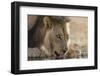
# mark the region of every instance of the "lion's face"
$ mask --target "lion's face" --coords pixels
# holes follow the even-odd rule
[[[65,35],[66,32],[64,31],[63,27],[60,27],[63,25],[55,25],[50,31],[49,35],[50,45],[50,46],[52,50],[55,54],[57,58],[63,58],[64,53],[67,51],[67,41],[68,41]]]

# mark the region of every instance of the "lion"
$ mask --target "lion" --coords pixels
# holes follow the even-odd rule
[[[32,52],[37,52],[36,51],[37,50],[39,51],[37,51],[38,53],[36,54],[40,54],[38,55],[37,56],[41,58],[41,56],[42,56],[48,59],[60,59],[64,58],[64,55],[67,50],[68,52],[67,42],[68,44],[69,37],[68,30],[66,28],[66,23],[70,21],[71,20],[67,17],[59,16],[37,16],[37,19],[33,28],[30,28],[32,29],[28,31],[28,48],[33,48],[32,51]],[[34,47],[35,49],[35,51],[34,51]],[[32,53],[34,54],[36,53],[34,53]],[[33,56],[34,58],[34,55]]]

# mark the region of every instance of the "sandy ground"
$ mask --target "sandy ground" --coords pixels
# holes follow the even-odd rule
[[[87,45],[88,33],[88,18],[86,17],[68,17],[71,19],[70,24],[70,37],[73,43],[75,42],[76,43],[82,45]]]

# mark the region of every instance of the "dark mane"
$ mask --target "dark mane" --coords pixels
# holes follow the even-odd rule
[[[50,16],[51,22],[53,22],[55,24],[62,24],[66,22],[69,22],[70,21],[69,17],[57,16]]]
[[[38,18],[34,26],[31,30],[28,31],[28,47],[39,47],[43,42],[44,37],[46,32],[46,29],[44,27],[43,20],[43,16],[38,16]]]

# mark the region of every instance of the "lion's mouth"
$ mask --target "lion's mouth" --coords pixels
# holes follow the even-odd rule
[[[56,59],[63,59],[64,57],[64,53],[62,53],[60,54],[55,51]]]

